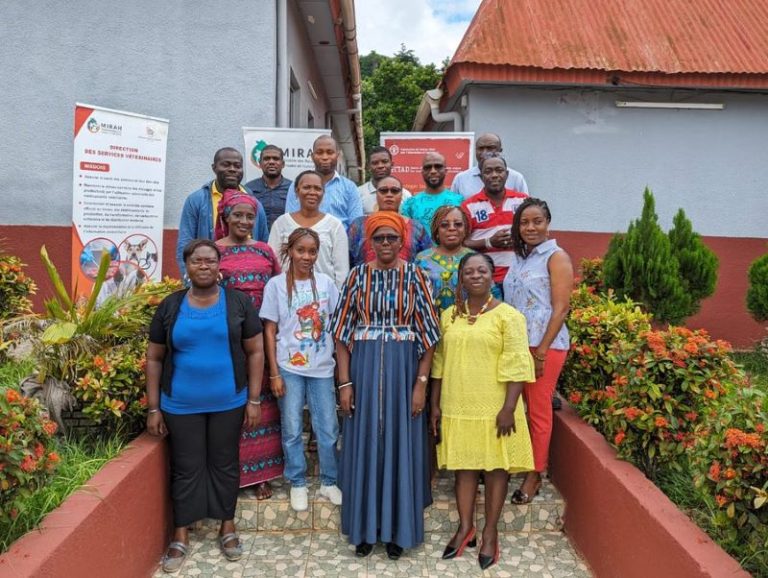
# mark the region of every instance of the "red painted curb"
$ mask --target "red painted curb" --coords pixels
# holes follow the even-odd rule
[[[52,577],[61,578],[78,577],[134,578],[149,575],[156,566],[166,545],[171,523],[167,446],[164,440],[158,440],[145,433],[129,444],[122,454],[107,464],[90,480],[44,519],[40,529],[30,532],[14,543],[0,558],[0,578]]]
[[[598,578],[646,578],[650,576],[685,578],[719,578],[728,577],[749,578],[749,574],[672,503],[663,493],[634,466],[617,458],[615,451],[597,431],[582,420],[565,402],[561,411],[555,413],[554,428],[551,446],[550,475],[566,501],[565,531]]]

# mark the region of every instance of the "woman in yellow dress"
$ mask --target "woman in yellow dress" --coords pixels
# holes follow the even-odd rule
[[[509,473],[534,469],[532,449],[521,396],[525,382],[535,381],[534,363],[529,351],[525,319],[521,313],[492,296],[494,263],[487,255],[474,253],[464,256],[459,265],[455,304],[443,312],[441,319],[441,338],[436,351],[432,368],[431,424],[434,435],[440,439],[437,449],[438,467],[455,471],[455,492],[460,521],[459,528],[444,550],[443,560],[461,556],[466,546],[474,547],[476,543],[473,521],[479,474],[484,471],[485,487],[485,522],[478,559],[481,568],[486,569],[499,560],[498,523],[507,496]]]

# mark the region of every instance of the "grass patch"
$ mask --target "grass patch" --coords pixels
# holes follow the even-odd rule
[[[39,526],[45,515],[57,507],[71,494],[79,488],[99,470],[107,462],[119,454],[125,446],[125,440],[116,436],[102,440],[61,440],[57,449],[61,457],[61,461],[55,473],[47,485],[33,493],[25,503],[17,518],[6,522],[0,521],[0,553],[4,552],[16,539]],[[5,375],[4,367],[0,379]]]
[[[0,365],[0,387],[5,387],[12,386],[17,389],[22,379],[32,374],[34,369],[34,363],[30,360],[25,360],[21,361],[8,361]]]
[[[743,367],[745,371],[749,374],[753,381],[764,389],[768,390],[768,355],[757,351],[750,351],[748,352],[734,352],[732,355],[733,360],[739,365]]]

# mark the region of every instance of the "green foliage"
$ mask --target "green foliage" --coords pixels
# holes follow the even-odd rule
[[[33,280],[24,273],[25,266],[18,257],[0,251],[0,321],[31,311],[32,304],[28,296],[36,294],[37,287]]]
[[[58,440],[57,443],[60,460],[55,471],[45,484],[32,493],[16,501],[16,517],[0,515],[0,553],[8,549],[14,541],[40,524],[46,514],[58,507],[66,498],[91,478],[105,463],[118,455],[124,447],[122,438],[114,437],[106,440]]]
[[[22,396],[15,386],[0,388],[0,523],[7,523],[18,516],[22,502],[40,488],[44,486],[59,460],[58,454],[52,450],[53,437],[56,431],[56,425],[51,421],[36,400]]]
[[[364,138],[368,148],[378,145],[380,132],[385,131],[409,131],[425,91],[435,88],[439,83],[442,72],[432,64],[422,65],[412,50],[407,50],[403,45],[398,53],[391,57],[384,56],[373,52],[361,58]]]
[[[608,287],[613,288],[619,298],[627,297],[639,302],[661,322],[680,323],[693,309],[692,297],[686,291],[680,277],[680,267],[674,255],[670,240],[658,224],[658,217],[655,212],[655,202],[651,191],[646,188],[644,195],[644,204],[641,217],[630,224],[627,232],[623,237],[617,236],[612,240],[604,261],[605,280]]]
[[[747,307],[751,315],[758,321],[764,321],[768,320],[768,253],[754,260],[748,271],[748,276],[749,284],[747,294]]]
[[[594,292],[603,293],[606,291],[605,282],[605,277],[603,268],[604,264],[602,258],[592,258],[594,259],[583,258],[580,263],[581,279],[581,283],[588,288],[592,288]]]
[[[699,234],[694,233],[691,222],[686,216],[683,209],[679,209],[673,220],[673,228],[669,231],[669,236],[672,252],[678,263],[684,291],[691,298],[691,306],[685,317],[695,314],[700,309],[700,301],[713,294],[716,286],[719,261],[715,253],[704,244]]]

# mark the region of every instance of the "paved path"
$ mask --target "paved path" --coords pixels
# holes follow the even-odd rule
[[[435,503],[425,514],[426,543],[417,549],[407,550],[399,561],[389,561],[382,545],[378,545],[370,557],[363,559],[356,558],[352,547],[338,530],[338,510],[324,499],[312,499],[309,512],[296,514],[289,507],[286,484],[275,482],[273,499],[259,502],[243,493],[238,505],[237,521],[245,556],[238,562],[227,562],[218,550],[216,524],[211,521],[198,525],[191,535],[191,552],[177,576],[219,577],[223,578],[268,577],[434,577],[446,578],[476,576],[555,578],[577,577],[589,578],[591,574],[585,564],[577,555],[560,529],[563,503],[555,488],[547,483],[532,504],[525,506],[506,504],[501,525],[501,558],[499,563],[484,573],[477,567],[477,549],[466,549],[462,558],[448,561],[441,560],[442,551],[456,527],[458,518],[453,502],[451,477],[444,475],[433,493]],[[479,498],[478,527],[482,527],[482,494]],[[317,485],[313,485],[309,497],[314,498]],[[516,488],[520,481],[512,480],[511,487]],[[159,569],[155,576],[166,576]]]

